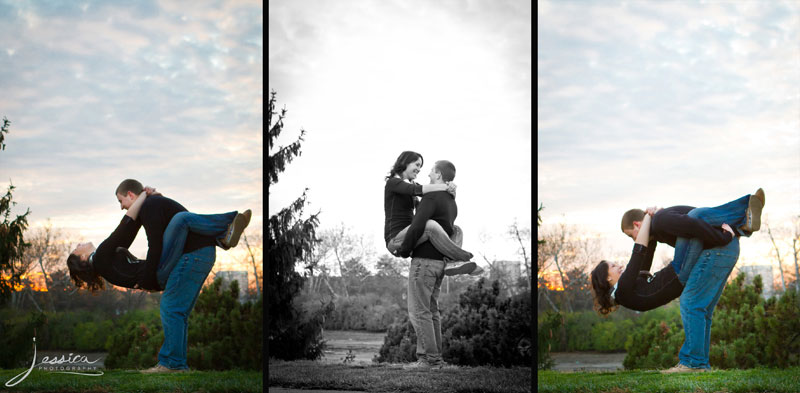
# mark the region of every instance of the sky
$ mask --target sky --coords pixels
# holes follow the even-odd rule
[[[0,18],[4,23],[0,38],[0,115],[12,121],[4,152],[0,150],[0,185],[4,191],[13,182],[16,215],[30,207],[29,226],[40,226],[49,218],[53,225],[97,245],[111,233],[123,215],[114,193],[119,182],[131,177],[151,186],[195,213],[217,213],[250,208],[254,215],[248,230],[261,228],[263,220],[263,42],[263,9],[260,1],[194,1],[190,4],[171,1],[0,1]],[[141,230],[130,250],[143,259],[147,250],[146,234]],[[217,250],[218,265],[242,249],[238,247],[228,252]]]
[[[620,231],[621,215],[629,209],[651,206],[717,206],[763,188],[766,194],[765,216],[775,229],[789,225],[792,217],[800,215],[800,3],[793,1],[617,1],[595,2],[571,1],[538,1],[537,34],[537,204],[543,204],[542,218],[545,224],[563,222],[579,226],[586,235],[601,238],[609,245],[608,254],[626,263],[633,242]],[[763,230],[742,241],[739,264],[760,264],[768,257],[771,245]],[[664,245],[656,250],[671,259],[672,248]]]
[[[453,1],[281,0],[269,2],[269,42],[268,89],[277,92],[277,107],[288,109],[284,130],[276,145],[287,145],[295,140],[303,128],[307,133],[302,148],[302,156],[293,161],[269,191],[269,214],[273,214],[309,189],[307,213],[320,211],[320,229],[344,225],[370,242],[377,255],[386,254],[384,239],[384,178],[401,152],[409,149],[422,154],[425,162],[417,181],[428,183],[427,174],[436,160],[450,160],[456,168],[458,216],[454,222],[464,230],[464,248],[476,255],[476,262],[482,262],[481,253],[491,260],[521,260],[513,243],[509,243],[504,234],[515,218],[520,226],[531,228],[532,110],[532,18],[530,1]]]

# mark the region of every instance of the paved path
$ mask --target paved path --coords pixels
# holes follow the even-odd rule
[[[310,390],[294,389],[273,387],[269,387],[268,390],[269,393],[365,393],[362,391],[355,391],[333,390]]]
[[[590,352],[563,352],[559,353],[555,352],[550,354],[555,362],[553,370],[560,371],[611,371],[624,369],[622,363],[627,353],[612,353]]]

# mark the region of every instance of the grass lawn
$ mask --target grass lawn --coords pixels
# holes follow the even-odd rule
[[[275,387],[307,389],[356,390],[371,392],[417,392],[421,393],[492,392],[502,393],[531,392],[532,384],[532,368],[515,367],[510,369],[487,367],[460,367],[452,369],[426,370],[404,370],[401,364],[355,364],[325,363],[310,361],[286,361],[270,360],[268,370],[269,378],[268,385]]]
[[[35,369],[21,382],[12,387],[6,387],[5,383],[28,369],[0,370],[0,392],[136,392],[170,393],[175,392],[263,392],[263,375],[261,371],[192,371],[184,373],[145,375],[136,371],[118,370],[104,370],[104,375],[95,377],[79,375],[63,374]]]
[[[660,392],[689,392],[694,393],[709,392],[725,392],[729,393],[750,392],[800,392],[800,367],[785,369],[769,369],[723,370],[701,373],[663,375],[656,371],[581,372],[569,373],[553,371],[538,371],[537,392],[611,392],[615,393]]]

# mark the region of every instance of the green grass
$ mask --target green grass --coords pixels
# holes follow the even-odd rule
[[[371,392],[399,392],[438,393],[495,392],[500,393],[531,392],[532,384],[532,368],[459,367],[454,369],[426,370],[404,370],[401,364],[356,364],[324,363],[309,361],[284,361],[270,360],[268,369],[269,377],[268,385],[275,387],[307,389],[356,390]]]
[[[136,371],[122,370],[104,370],[104,375],[96,377],[56,373],[35,369],[20,383],[12,387],[6,387],[5,383],[27,369],[15,369],[13,370],[0,370],[0,392],[90,392],[94,393],[107,392],[145,392],[162,393],[183,392],[262,392],[263,378],[261,371],[192,371],[184,373],[144,375]]]
[[[537,392],[611,392],[615,393],[662,392],[689,392],[693,393],[714,392],[740,393],[745,392],[800,392],[800,367],[785,369],[722,370],[702,373],[662,374],[657,371],[580,372],[571,373],[552,371],[538,371]]]

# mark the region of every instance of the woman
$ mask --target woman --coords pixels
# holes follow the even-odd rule
[[[619,305],[638,311],[647,311],[661,306],[680,296],[684,287],[679,278],[674,265],[670,264],[655,274],[649,273],[655,247],[655,239],[648,245],[652,216],[655,212],[656,208],[648,208],[639,230],[630,261],[626,267],[605,261],[601,261],[591,273],[591,287],[594,298],[595,308],[601,315],[606,315],[617,309]],[[721,228],[735,236],[731,227],[727,224],[722,224]]]
[[[421,185],[413,182],[423,165],[423,158],[421,154],[411,151],[404,151],[399,156],[386,177],[384,201],[385,219],[385,227],[384,234],[387,248],[393,255],[397,255],[397,251],[402,244],[413,219],[414,210],[419,202],[418,197],[427,193],[437,191],[448,191],[455,197],[456,184],[452,183],[444,184],[429,184]],[[451,238],[435,220],[427,220],[425,230],[416,245],[429,240],[437,250],[453,261],[470,261],[473,255],[460,247],[464,234],[458,226],[454,226],[454,232]],[[468,262],[445,270],[445,275],[466,274],[479,275],[483,270],[473,262]]]
[[[77,287],[85,287],[93,292],[104,288],[104,279],[117,286],[139,289],[136,281],[143,264],[126,250],[133,241],[141,225],[136,220],[140,209],[148,195],[161,195],[153,188],[145,187],[138,197],[129,208],[117,228],[95,249],[92,243],[80,243],[67,258],[67,265],[71,279]],[[187,212],[181,212],[174,215],[164,233],[162,252],[157,273],[159,284],[164,287],[169,274],[182,252],[189,231],[202,235],[218,236],[217,245],[224,249],[236,246],[239,236],[249,222],[251,211],[247,210],[241,214],[234,212],[211,215],[203,215]]]

